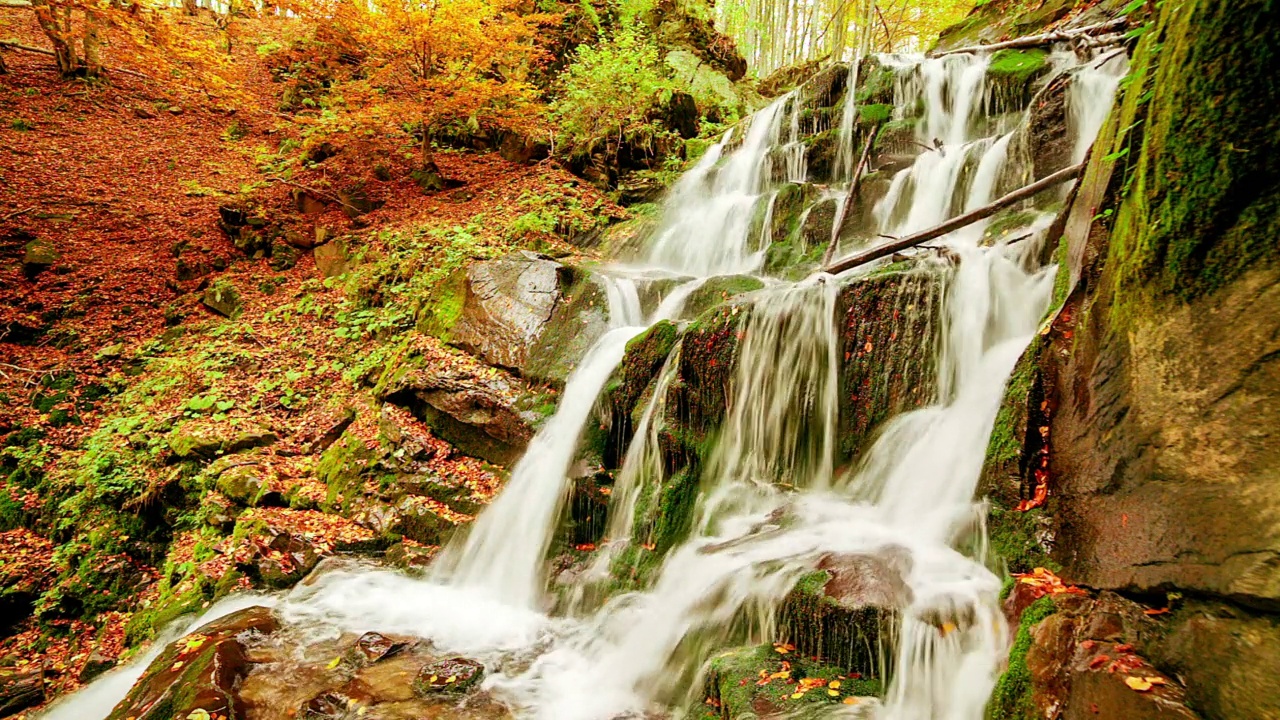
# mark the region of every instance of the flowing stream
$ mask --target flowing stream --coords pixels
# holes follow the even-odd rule
[[[702,473],[690,536],[669,552],[650,587],[609,598],[592,592],[633,536],[637,498],[664,479],[659,445],[669,387],[675,380],[682,346],[674,348],[638,421],[613,492],[603,548],[575,580],[558,612],[548,592],[548,552],[571,485],[569,474],[584,426],[629,341],[659,319],[681,319],[685,299],[712,276],[759,272],[765,256],[755,209],[771,200],[780,182],[805,180],[805,146],[800,141],[797,94],[782,97],[722,138],[673,188],[643,264],[683,278],[648,318],[641,314],[633,267],[603,269],[612,324],[569,378],[556,413],[534,438],[503,492],[465,535],[444,550],[425,578],[341,563],[277,600],[284,622],[313,628],[317,638],[373,630],[427,637],[442,649],[475,657],[491,668],[486,685],[521,716],[541,720],[603,720],[662,712],[701,699],[697,678],[709,654],[731,642],[771,640],[778,606],[800,577],[829,557],[889,558],[903,585],[895,643],[886,649],[894,668],[882,700],[860,706],[881,720],[980,720],[1008,646],[1007,628],[999,610],[996,559],[986,557],[983,504],[974,496],[989,436],[1008,377],[1050,302],[1053,268],[1038,265],[1039,237],[1015,244],[983,243],[983,223],[944,237],[951,260],[921,257],[916,272],[936,274],[945,288],[939,308],[933,403],[890,420],[852,468],[838,470],[840,338],[836,321],[843,279],[819,273],[796,284],[772,280],[746,302],[725,417]],[[872,214],[879,233],[898,237],[989,202],[1016,171],[1012,149],[1023,111],[987,116],[987,58],[956,54],[939,59],[884,57],[898,74],[897,107],[924,104],[915,139],[929,149],[896,175]],[[1074,156],[1083,157],[1110,107],[1124,59],[1080,67],[1068,93]],[[102,717],[141,669],[101,681],[54,709],[50,719]],[[854,162],[852,99],[842,111],[834,188],[842,217]],[[834,705],[833,716],[851,716],[853,709]]]

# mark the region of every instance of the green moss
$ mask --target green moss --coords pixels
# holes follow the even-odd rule
[[[705,282],[689,296],[685,303],[685,311],[687,315],[697,316],[705,312],[712,307],[727,301],[736,296],[763,288],[764,284],[761,280],[755,277],[746,275],[734,275],[713,277]]]
[[[1039,48],[1029,49],[1008,49],[1000,50],[992,55],[988,69],[988,77],[1003,78],[1018,82],[1025,82],[1045,71],[1048,67],[1048,51]]]
[[[1041,598],[1024,610],[1010,651],[1007,668],[998,680],[986,711],[986,720],[1031,720],[1035,717],[1032,699],[1032,679],[1025,659],[1032,643],[1031,629],[1056,611],[1052,598],[1047,596]]]
[[[443,341],[448,342],[452,330],[461,316],[466,297],[467,287],[467,276],[465,268],[453,272],[428,293],[421,304],[417,319],[419,331],[439,338]]]
[[[888,104],[871,104],[859,106],[859,123],[866,126],[876,126],[889,121],[892,116],[893,110],[893,106]]]
[[[1132,299],[1166,293],[1187,300],[1221,288],[1252,267],[1280,259],[1280,156],[1270,150],[1280,133],[1280,88],[1273,79],[1280,70],[1280,47],[1272,42],[1280,8],[1268,0],[1221,3],[1202,1],[1164,4],[1156,29],[1145,34],[1134,59],[1119,126],[1123,129],[1107,160],[1116,160],[1124,172],[1123,201],[1116,216],[1108,259],[1121,293],[1118,312]]]

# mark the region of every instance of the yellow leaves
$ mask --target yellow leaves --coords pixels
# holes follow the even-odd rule
[[[1032,595],[1037,598],[1051,594],[1071,594],[1086,595],[1085,591],[1077,587],[1065,585],[1053,572],[1041,567],[1036,567],[1032,573],[1018,574],[1013,575],[1017,583],[1029,586],[1032,590]]]
[[[455,675],[447,678],[445,682],[447,684],[451,684],[456,682],[457,680],[457,676]]]
[[[828,695],[832,697],[838,697],[840,693],[836,690],[829,689],[827,692]]]
[[[332,659],[326,666],[327,669],[332,670],[338,667],[341,662],[341,656]]]
[[[833,680],[828,683],[828,688],[833,689],[839,689],[842,684],[840,680]]]
[[[171,672],[178,672],[186,664],[180,660],[173,663],[170,669]]]
[[[207,640],[206,636],[198,634],[192,636],[185,641],[183,649],[180,654],[185,655],[193,652],[202,647]]]
[[[845,697],[841,704],[850,705],[854,705],[859,703],[859,699],[853,696]]]
[[[940,632],[944,638],[957,630],[957,625],[950,621],[946,621],[941,625]]]
[[[789,653],[795,649],[794,644],[782,643],[774,643],[774,651],[784,655]]]
[[[1124,683],[1131,689],[1137,692],[1149,692],[1154,686],[1165,685],[1166,681],[1164,678],[1156,676],[1147,676],[1145,677],[1126,677]]]

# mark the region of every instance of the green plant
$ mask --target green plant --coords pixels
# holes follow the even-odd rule
[[[23,118],[14,118],[9,124],[11,129],[22,132],[30,131],[34,129],[34,125]]]
[[[670,99],[674,87],[667,67],[662,63],[658,46],[646,32],[637,26],[629,25],[595,47],[583,44],[576,52],[574,62],[560,75],[560,96],[552,105],[552,114],[564,135],[564,142],[571,154],[589,154],[602,145],[608,151],[616,153],[622,141],[651,142],[654,135],[662,129],[651,126],[652,111]]]

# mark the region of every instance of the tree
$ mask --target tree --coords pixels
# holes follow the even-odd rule
[[[348,45],[349,54],[362,57],[360,73],[330,88],[343,102],[332,107],[325,122],[335,127],[374,130],[394,126],[410,134],[418,145],[425,187],[441,184],[430,143],[444,127],[459,124],[472,130],[533,131],[544,112],[528,74],[543,57],[533,41],[540,25],[552,21],[553,15],[520,13],[520,0],[394,0],[376,5],[364,0],[308,1],[290,8],[316,26],[317,34]]]

